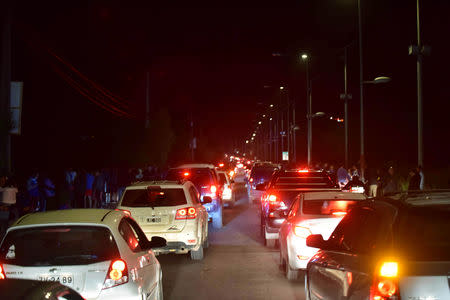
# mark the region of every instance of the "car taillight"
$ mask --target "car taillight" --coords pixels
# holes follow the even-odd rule
[[[121,259],[117,259],[117,260],[112,261],[106,277],[105,281],[103,285],[103,289],[107,289],[115,286],[123,284],[128,282],[128,273],[127,266],[125,261]]]
[[[211,193],[214,194],[217,192],[217,187],[214,185],[213,184],[210,188]]]
[[[312,234],[312,233],[309,228],[301,226],[295,226],[294,229],[294,234],[299,237],[306,239],[308,236]]]
[[[3,268],[3,267],[0,263],[0,280],[1,280],[6,278]]]
[[[373,283],[370,292],[370,300],[390,300],[396,299],[399,293],[398,288],[398,262],[388,261],[390,262],[383,262],[378,270],[374,276]]]
[[[114,209],[117,211],[121,211],[125,213],[126,215],[131,216],[131,212],[129,210],[121,209]]]
[[[251,183],[255,180],[252,178],[250,178],[249,181]]]
[[[346,215],[347,213],[348,212],[336,211],[334,212],[332,212],[332,214],[333,216],[342,217]]]
[[[182,208],[177,210],[176,213],[175,219],[177,220],[190,219],[195,219],[197,215],[196,210],[194,207],[190,207],[188,208]]]

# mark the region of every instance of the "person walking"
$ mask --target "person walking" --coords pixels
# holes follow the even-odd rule
[[[39,181],[38,183],[39,173],[36,171],[32,173],[32,175],[28,178],[27,183],[27,189],[28,195],[30,202],[31,211],[37,211],[40,198],[39,200]]]
[[[349,181],[351,179],[349,175],[347,170],[345,169],[343,165],[341,165],[339,169],[337,171],[337,181],[339,185],[341,188],[345,186]]]
[[[414,169],[409,172],[409,180],[408,191],[416,191],[420,190],[421,177],[417,169]]]
[[[377,197],[378,191],[378,189],[381,183],[381,170],[377,168],[375,172],[374,171],[373,169],[369,169],[368,171],[369,171],[367,175],[369,188],[368,196],[371,197]]]
[[[86,181],[84,197],[84,207],[87,208],[92,208],[93,206],[92,200],[93,194],[93,186],[95,178],[95,176],[90,172],[86,172]]]
[[[43,195],[42,204],[40,208],[40,211],[46,211],[48,206],[49,204],[52,209],[57,207],[57,205],[55,202],[56,191],[56,187],[52,180],[51,180],[49,176],[45,175],[43,177],[43,183],[42,187]]]
[[[383,193],[384,195],[392,193],[396,193],[396,192],[400,191],[399,181],[397,176],[393,167],[392,166],[388,168],[388,173],[384,181]]]

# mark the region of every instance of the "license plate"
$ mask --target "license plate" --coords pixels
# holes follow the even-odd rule
[[[65,285],[72,286],[74,282],[73,276],[71,275],[42,275],[38,276],[38,278],[39,281],[43,281],[60,282],[60,283]]]
[[[152,223],[160,223],[161,221],[161,217],[149,217],[148,219],[147,217],[147,222]]]

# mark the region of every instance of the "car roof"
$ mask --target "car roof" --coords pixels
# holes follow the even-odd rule
[[[185,185],[184,184],[188,182],[187,180],[173,181],[163,180],[165,181],[146,181],[138,182],[126,187],[126,189],[144,189],[148,187],[149,186],[162,186],[165,188],[181,188]]]
[[[354,193],[338,191],[317,191],[313,192],[305,192],[304,195],[304,200],[312,200],[331,199],[354,200],[367,200],[366,196],[360,193]]]
[[[69,209],[67,210],[59,210],[27,214],[16,221],[10,228],[11,229],[19,227],[37,225],[35,226],[57,224],[98,224],[111,225],[120,220],[122,216],[126,216],[124,212],[118,210],[100,209]]]
[[[399,201],[407,205],[415,207],[424,207],[444,205],[450,205],[450,190],[427,190],[425,191],[417,191],[403,192],[390,195],[386,196],[387,199]]]
[[[185,168],[204,168],[215,169],[215,166],[213,164],[199,163],[197,164],[184,164],[176,167],[176,169]]]

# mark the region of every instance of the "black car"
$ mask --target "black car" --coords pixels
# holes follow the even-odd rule
[[[265,243],[268,247],[274,247],[278,238],[280,228],[286,217],[289,208],[297,195],[301,192],[318,191],[335,190],[339,190],[334,183],[327,172],[319,171],[311,171],[302,169],[298,170],[280,170],[275,173],[267,188],[264,184],[255,186],[257,190],[266,190],[261,199],[261,234],[263,235]]]
[[[259,202],[261,199],[261,197],[264,192],[256,189],[256,186],[263,184],[267,184],[271,180],[274,173],[279,169],[278,165],[270,163],[256,163],[251,170],[249,176],[247,188],[249,201],[252,202]]]
[[[17,299],[38,300],[84,300],[84,298],[72,289],[59,283],[59,282],[27,280],[19,279],[4,279],[0,281],[0,298],[3,299],[13,300]]]
[[[341,221],[328,240],[324,241],[321,235],[310,235],[306,241],[308,246],[322,249],[308,262],[306,272],[306,298],[312,300],[342,299],[365,300],[436,299],[450,299],[449,279],[450,267],[450,191],[444,192],[440,191],[397,194],[393,197],[365,201],[352,209]]]

